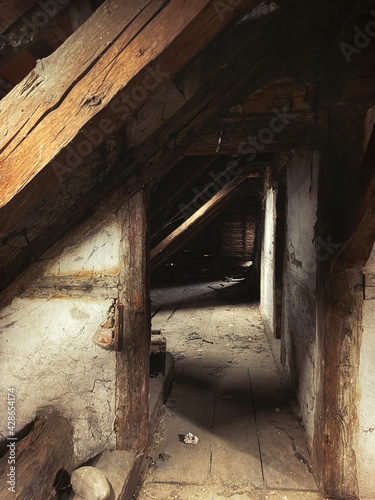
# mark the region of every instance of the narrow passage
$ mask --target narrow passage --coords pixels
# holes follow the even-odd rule
[[[249,303],[246,295],[241,292],[241,283],[214,282],[155,288],[152,291],[153,329],[160,329],[167,340],[167,350],[173,354],[175,361],[176,379],[163,411],[160,426],[149,454],[149,467],[138,500],[200,499],[204,500],[241,499],[321,500],[310,469],[310,461],[303,430],[297,421],[292,418],[291,411],[265,332],[257,303]],[[198,446],[183,444],[183,436],[190,432],[199,438]]]

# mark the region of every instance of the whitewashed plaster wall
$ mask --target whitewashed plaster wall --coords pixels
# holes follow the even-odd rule
[[[285,356],[285,369],[297,391],[297,395],[306,432],[309,446],[311,447],[314,429],[314,413],[316,386],[316,366],[317,352],[316,319],[316,243],[314,233],[317,214],[317,195],[318,187],[319,153],[307,151],[289,155],[286,172],[286,230],[283,289],[283,310],[282,339]]]
[[[115,447],[115,436],[113,428],[115,413],[115,352],[98,347],[92,339],[99,326],[104,321],[115,298],[110,293],[100,298],[91,298],[89,292],[81,298],[73,298],[62,293],[45,298],[28,298],[16,297],[11,304],[0,312],[0,375],[1,393],[6,395],[9,386],[16,389],[16,430],[18,431],[33,420],[39,411],[56,411],[68,419],[74,428],[74,441],[76,462],[81,463],[106,448]],[[57,245],[52,253],[57,256],[47,265],[44,276],[65,276],[91,278],[107,275],[118,276],[119,227],[114,216],[105,222],[101,222],[94,230],[88,228],[89,223],[85,223],[72,234],[71,242],[62,249]],[[2,439],[7,437],[6,412],[0,412],[0,430]]]
[[[264,221],[264,232],[261,256],[261,282],[260,305],[265,318],[273,335],[274,332],[274,316],[275,276],[275,241],[276,221],[275,212],[277,191],[271,187],[266,186]]]
[[[359,375],[357,386],[357,393],[358,401],[357,405],[358,425],[354,440],[357,466],[357,476],[360,498],[371,500],[375,498],[375,395],[374,387],[375,387],[375,294],[371,294],[374,298],[367,298],[364,302],[362,321],[363,331],[360,352]],[[364,276],[375,275],[375,244],[371,255],[367,264],[363,270]]]

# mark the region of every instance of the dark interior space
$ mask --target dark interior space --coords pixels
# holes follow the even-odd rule
[[[375,451],[375,246],[375,6],[373,0],[190,0],[0,0],[0,384],[3,404],[0,413],[0,498],[6,500],[191,500],[375,500]]]

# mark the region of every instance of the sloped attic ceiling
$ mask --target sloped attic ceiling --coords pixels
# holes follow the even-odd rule
[[[0,8],[7,16],[1,39],[0,87],[4,96],[0,103],[0,141],[1,201],[0,208],[1,256],[0,287],[4,288],[72,227],[96,210],[114,211],[144,185],[153,186],[174,166],[194,170],[195,161],[186,157],[231,155],[234,159],[253,147],[257,156],[304,146],[320,148],[326,140],[328,128],[327,106],[322,104],[328,95],[319,91],[329,81],[335,85],[340,71],[322,73],[322,68],[331,68],[337,38],[350,31],[366,11],[367,2],[357,3],[353,10],[351,2],[340,0],[331,3],[282,1],[277,4],[252,0],[218,2],[202,0],[187,3],[182,0],[145,0],[136,4],[111,0],[104,3],[56,1],[56,14],[47,14],[40,1],[25,12],[24,2],[15,2],[13,11],[3,4]],[[35,34],[14,50],[11,36],[21,32],[25,18],[34,24]],[[277,126],[272,137],[258,135],[273,124]],[[357,66],[353,65],[345,81],[355,78]],[[341,91],[350,92],[350,85],[341,85]]]

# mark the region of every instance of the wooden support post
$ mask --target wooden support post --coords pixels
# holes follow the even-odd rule
[[[326,259],[321,258],[319,262],[317,287],[318,355],[317,365],[319,370],[316,376],[318,382],[315,403],[315,428],[312,455],[315,479],[324,496],[338,498],[357,499],[359,495],[355,434],[359,424],[357,412],[359,364],[363,325],[362,321],[363,295],[363,268],[371,253],[375,239],[375,175],[374,171],[375,153],[375,127],[361,164],[358,145],[363,141],[360,124],[364,114],[360,109],[349,106],[343,107],[341,103],[332,113],[332,135],[329,148],[322,154],[319,177],[318,234],[323,241],[337,242],[338,250],[328,249]],[[344,142],[346,137],[350,137],[351,141]]]
[[[118,216],[121,227],[120,258],[120,302],[123,306],[123,337],[120,343],[121,349],[117,353],[116,410],[116,420],[115,425],[117,444],[117,449],[143,449],[148,442],[148,418],[150,337],[149,290],[149,255],[148,232],[147,195],[143,188],[129,199],[119,211]]]

